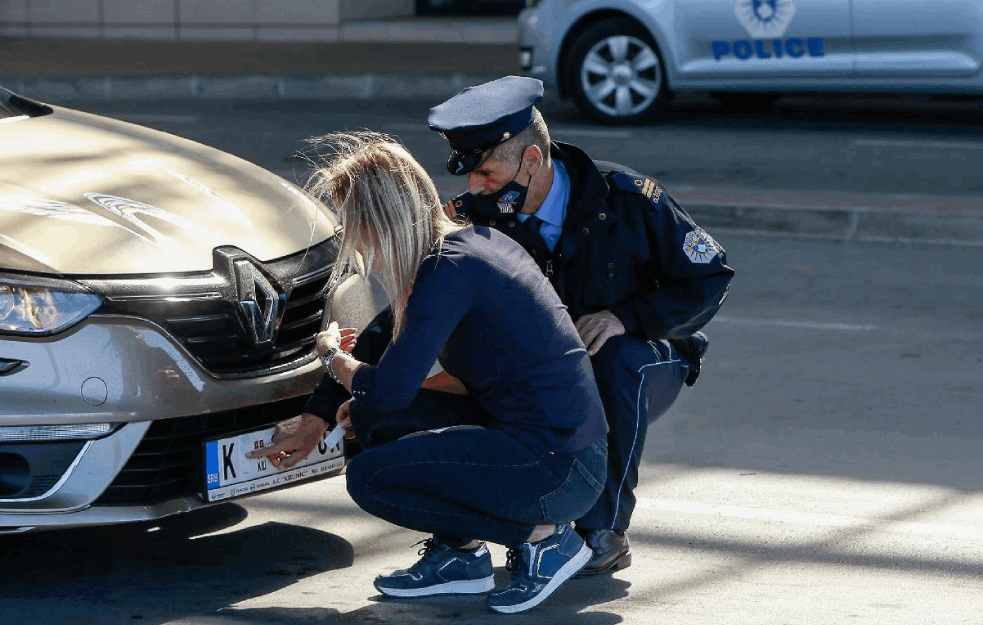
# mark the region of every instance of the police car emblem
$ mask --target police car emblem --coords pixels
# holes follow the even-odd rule
[[[498,198],[497,203],[500,213],[515,213],[515,208],[514,204],[519,196],[519,192],[515,191],[511,191]]]
[[[793,0],[735,0],[734,14],[751,36],[757,39],[775,38],[783,36],[796,13],[796,8]]]
[[[706,232],[701,229],[697,228],[686,235],[684,242],[684,251],[691,262],[699,264],[708,264],[718,253],[718,247],[714,240]]]

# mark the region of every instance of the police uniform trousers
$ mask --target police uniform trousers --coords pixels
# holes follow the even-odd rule
[[[666,341],[652,342],[623,335],[610,338],[595,356],[591,358],[596,380],[609,426],[607,481],[604,490],[591,510],[576,521],[577,528],[627,530],[636,503],[635,490],[648,426],[667,411],[677,398],[689,371],[689,362]]]

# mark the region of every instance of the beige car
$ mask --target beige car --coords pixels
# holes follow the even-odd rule
[[[264,444],[274,422],[298,414],[322,373],[313,349],[314,335],[326,324],[325,308],[348,325],[364,325],[378,307],[368,286],[348,281],[327,308],[324,294],[337,247],[335,218],[292,183],[236,157],[181,138],[120,121],[35,102],[0,88],[0,532],[151,520],[257,492],[340,473],[345,461],[343,447],[321,448],[301,467],[286,473],[244,458],[245,449]]]

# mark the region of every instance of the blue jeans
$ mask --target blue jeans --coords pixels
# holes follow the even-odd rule
[[[486,422],[488,417],[466,397],[440,394],[419,399],[399,415],[370,415],[353,403],[352,422],[354,431],[366,449],[350,461],[347,471],[347,488],[354,502],[368,513],[402,527],[432,534],[448,546],[460,546],[475,538],[516,548],[526,541],[536,525],[570,522],[589,510],[604,487],[606,468],[606,441],[602,440],[577,453],[561,454],[530,447],[501,431],[491,428],[460,429],[393,440],[393,436],[406,436],[411,428],[429,429],[447,426],[445,419],[450,416],[455,424]],[[431,409],[440,404],[444,406],[435,413]]]
[[[666,341],[651,342],[623,335],[610,338],[591,360],[609,427],[607,479],[604,491],[590,511],[577,519],[577,526],[584,529],[611,529],[623,531],[628,528],[637,501],[634,494],[648,426],[667,411],[676,400],[689,372],[689,363]]]

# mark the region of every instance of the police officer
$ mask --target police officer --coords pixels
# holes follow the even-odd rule
[[[531,78],[510,76],[469,88],[430,110],[429,125],[450,143],[447,171],[466,178],[468,191],[448,202],[447,211],[500,230],[519,242],[534,258],[567,307],[590,355],[609,425],[607,483],[596,505],[575,524],[594,554],[580,576],[614,571],[631,565],[631,552],[626,532],[635,506],[634,490],[648,425],[671,407],[683,385],[695,383],[708,340],[699,330],[714,316],[727,295],[733,271],[726,263],[724,249],[691,219],[658,181],[616,164],[593,160],[577,146],[551,141],[548,129],[536,106],[544,96],[542,82]]]

